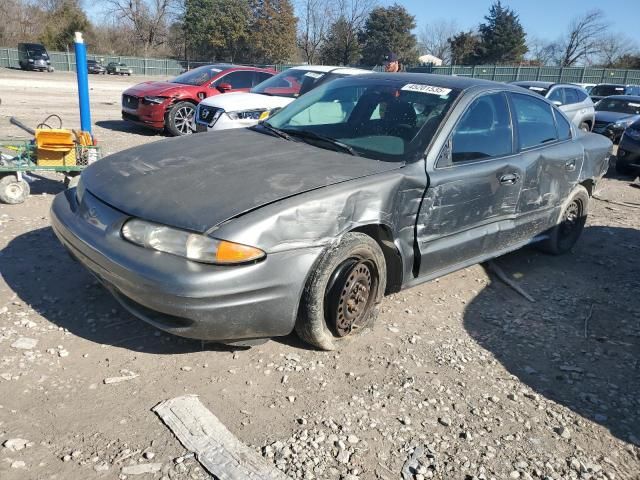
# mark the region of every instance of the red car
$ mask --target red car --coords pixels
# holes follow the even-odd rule
[[[274,70],[223,64],[215,64],[199,67],[188,71],[169,81],[150,81],[139,84],[124,91],[122,98],[122,119],[159,130],[165,129],[168,134],[175,136],[187,135],[193,132],[193,117],[196,105],[205,98],[229,92],[247,92],[254,86],[276,74]]]

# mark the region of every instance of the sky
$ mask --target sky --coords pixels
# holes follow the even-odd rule
[[[510,7],[519,15],[521,23],[528,35],[548,40],[555,40],[565,31],[572,18],[593,9],[600,9],[604,11],[607,19],[611,24],[612,32],[620,31],[640,44],[640,0],[617,0],[608,2],[603,0],[502,0],[503,5]],[[492,0],[455,0],[451,1],[435,0],[381,0],[382,5],[401,4],[412,14],[416,16],[418,31],[426,24],[439,20],[454,20],[461,30],[474,28],[483,21],[492,3]]]
[[[600,9],[604,11],[607,19],[610,23],[612,32],[620,31],[640,45],[640,0],[617,0],[608,2],[604,0],[502,0],[503,4],[510,7],[520,16],[520,20],[528,35],[550,41],[555,40],[565,31],[572,18],[593,9]],[[417,27],[416,33],[420,31],[425,24],[440,20],[454,20],[461,31],[476,28],[483,20],[493,2],[488,0],[377,0],[381,5],[386,6],[396,3],[403,5],[411,14],[416,16]],[[100,2],[84,0],[83,3],[91,18],[97,19],[100,15]],[[609,4],[614,8],[606,8]]]

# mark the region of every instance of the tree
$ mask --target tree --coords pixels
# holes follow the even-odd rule
[[[632,54],[637,50],[637,46],[634,41],[622,34],[611,34],[603,36],[603,37],[600,43],[600,50],[597,63],[602,66],[607,68],[611,68],[615,66],[619,59]]]
[[[39,39],[47,47],[54,50],[64,50],[73,44],[75,31],[81,31],[91,37],[91,25],[86,15],[79,4],[78,0],[58,0],[47,3],[50,9],[46,14],[45,19],[45,27]]]
[[[402,63],[415,63],[417,59],[417,43],[416,38],[412,31],[415,27],[415,17],[409,14],[405,8],[397,3],[389,7],[379,7],[372,10],[366,22],[361,35],[363,58],[363,63],[370,65],[379,65],[383,63],[385,54],[393,52],[399,56]]]
[[[571,66],[581,62],[587,61],[593,56],[597,54],[601,51],[601,42],[608,28],[608,24],[604,19],[604,13],[600,10],[592,10],[572,20],[565,37],[558,42],[560,54],[558,60],[559,66]]]
[[[557,62],[559,48],[557,42],[548,42],[539,38],[533,37],[528,42],[528,53],[527,57],[531,63],[543,66],[553,64]]]
[[[186,43],[187,57],[202,59],[218,59],[228,61],[233,61],[244,55],[245,39],[247,38],[250,21],[249,3],[245,0],[186,0],[182,24]]]
[[[634,54],[626,54],[622,56],[617,59],[613,66],[614,68],[633,69],[640,69],[640,53],[636,53]]]
[[[294,56],[296,47],[296,40],[297,20],[290,0],[250,0],[250,9],[252,17],[250,29],[251,35],[250,54],[253,60],[265,63],[281,63],[289,60]]]
[[[330,28],[325,42],[322,49],[321,56],[324,63],[334,65],[348,65],[358,63],[362,51],[356,34],[351,32],[351,27],[345,17],[341,17],[333,23]]]
[[[320,54],[321,49],[327,38],[331,26],[334,13],[334,0],[302,0],[300,4],[300,15],[298,19],[298,46],[302,53],[305,61],[310,64],[315,63]]]
[[[517,15],[514,11],[507,7],[502,6],[501,1],[498,0],[491,5],[488,16],[485,16],[486,23],[480,24],[479,29],[482,45],[482,56],[479,60],[483,63],[491,64],[510,63],[516,63],[521,62],[527,50],[526,41],[526,35]]]
[[[452,37],[458,32],[455,21],[438,20],[424,26],[418,36],[418,43],[421,54],[429,54],[441,59],[445,65],[451,63],[451,46],[449,40]]]
[[[451,54],[451,65],[477,65],[482,55],[482,43],[479,35],[471,31],[466,32],[461,32],[449,39]]]
[[[107,15],[115,17],[119,26],[130,29],[133,33],[136,46],[142,50],[142,54],[146,56],[156,47],[162,46],[165,42],[169,24],[171,19],[176,16],[179,5],[179,0],[103,0]]]

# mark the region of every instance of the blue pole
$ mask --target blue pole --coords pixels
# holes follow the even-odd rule
[[[75,45],[76,67],[80,114],[81,130],[91,133],[91,121],[89,97],[88,78],[88,72],[86,52],[86,47],[81,32],[75,32]]]

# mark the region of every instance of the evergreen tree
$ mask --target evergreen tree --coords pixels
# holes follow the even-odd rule
[[[451,54],[451,65],[474,65],[478,64],[482,56],[482,44],[478,35],[470,31],[468,32],[461,32],[449,39]]]
[[[522,61],[525,54],[528,50],[526,43],[526,35],[517,15],[514,11],[507,7],[502,6],[501,1],[497,0],[491,7],[487,16],[485,16],[486,23],[482,23],[479,28],[482,45],[482,55],[480,59],[480,63],[493,64],[517,63]]]
[[[379,7],[372,10],[360,35],[363,54],[363,63],[367,65],[379,65],[383,63],[385,55],[390,52],[397,53],[402,63],[415,63],[417,59],[417,40],[412,31],[416,26],[415,19],[403,6],[395,4],[389,7]]]
[[[45,27],[40,37],[40,41],[48,48],[52,50],[64,50],[72,45],[74,41],[74,32],[79,31],[84,32],[86,35],[91,36],[91,24],[82,8],[77,0],[63,0],[56,3],[52,10],[45,15]]]
[[[321,53],[322,60],[325,64],[336,65],[345,65],[356,64],[359,60],[361,53],[361,47],[358,38],[357,32],[354,31],[349,23],[344,17],[340,17],[331,25],[325,42],[322,48]]]
[[[250,55],[255,62],[270,63],[281,63],[291,60],[296,53],[297,37],[297,21],[291,0],[250,0],[252,18],[250,30]]]

